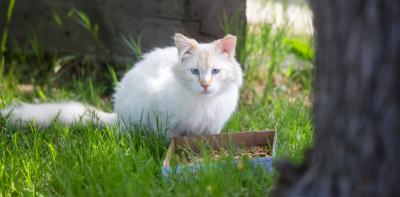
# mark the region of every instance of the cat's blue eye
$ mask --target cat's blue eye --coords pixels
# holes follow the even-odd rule
[[[212,69],[212,74],[218,74],[220,71],[220,69]]]
[[[197,75],[201,74],[200,73],[199,69],[193,68],[190,70],[192,74]]]

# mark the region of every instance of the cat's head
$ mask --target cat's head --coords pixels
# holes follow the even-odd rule
[[[175,34],[175,44],[178,51],[179,64],[175,69],[175,74],[185,87],[197,94],[210,96],[217,95],[222,93],[230,88],[240,88],[242,81],[242,71],[239,64],[235,59],[236,36],[231,35],[227,35],[223,38],[210,43],[199,43],[195,40],[186,37],[181,34]]]

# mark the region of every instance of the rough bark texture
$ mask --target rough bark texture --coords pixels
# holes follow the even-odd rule
[[[275,194],[279,196],[400,196],[400,1],[384,0],[311,0],[311,6],[314,13],[314,19],[317,46],[314,114],[315,128],[315,145],[303,166],[294,166],[287,164],[281,166],[281,172]]]
[[[130,35],[135,39],[141,36],[142,49],[145,53],[155,47],[162,47],[174,44],[172,38],[175,32],[183,33],[204,42],[222,37],[224,33],[222,26],[223,22],[223,12],[230,19],[237,19],[233,33],[237,34],[244,30],[246,22],[245,9],[245,0],[143,0],[34,0],[16,0],[14,12],[9,34],[23,47],[33,35],[37,36],[39,42],[43,45],[45,52],[67,54],[73,53],[94,55],[99,59],[108,59],[104,56],[104,49],[109,50],[114,58],[121,59],[133,57],[132,52],[123,42],[120,35]],[[92,24],[97,23],[99,27],[99,39],[103,44],[102,48],[94,42],[93,38],[88,31],[77,22],[74,17],[67,17],[68,13],[72,8],[84,12],[90,17]],[[4,27],[9,0],[0,0],[0,35]],[[57,14],[61,20],[63,25],[58,25],[54,19]]]

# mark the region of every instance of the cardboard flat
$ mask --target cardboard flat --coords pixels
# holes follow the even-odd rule
[[[200,152],[200,145],[208,145],[216,150],[223,148],[227,148],[233,145],[237,147],[271,146],[271,152],[274,153],[274,149],[275,131],[258,131],[248,132],[244,132],[215,134],[211,135],[199,136],[175,137],[171,139],[170,145],[168,149],[162,166],[163,174],[171,171],[170,163],[173,155],[179,150],[183,148],[189,148],[196,152]],[[254,163],[261,162],[266,162],[266,168],[272,168],[272,156],[269,156],[265,159],[261,158],[254,158]],[[176,166],[179,168],[183,167],[184,164]]]

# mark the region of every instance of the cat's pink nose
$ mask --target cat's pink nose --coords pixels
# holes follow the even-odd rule
[[[206,92],[207,90],[211,84],[211,81],[209,80],[199,80],[200,84],[204,89]]]
[[[211,84],[201,84],[201,86],[205,89],[203,90],[207,90],[210,85]]]

